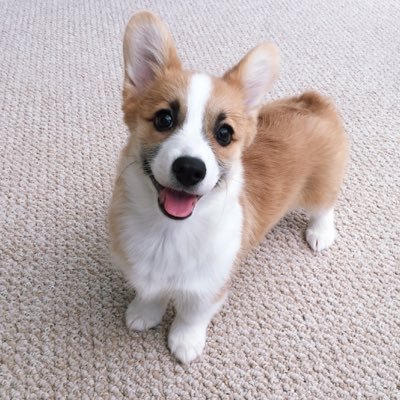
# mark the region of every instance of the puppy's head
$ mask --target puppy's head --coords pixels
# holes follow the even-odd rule
[[[233,68],[220,78],[184,70],[179,59],[171,36],[164,24],[151,13],[142,12],[133,16],[127,26],[124,39],[124,52],[125,72],[123,108],[126,122],[131,132],[128,151],[140,161],[145,176],[154,187],[155,199],[166,216],[176,219],[184,219],[191,215],[199,199],[217,188],[222,181],[228,184],[235,166],[239,163],[243,149],[251,143],[256,133],[257,115],[264,94],[275,78],[278,64],[277,49],[271,44],[262,44],[252,50]]]

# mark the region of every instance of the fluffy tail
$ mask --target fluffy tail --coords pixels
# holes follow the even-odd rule
[[[300,108],[307,109],[314,113],[320,113],[332,108],[333,106],[329,99],[313,91],[308,91],[310,92],[306,92],[300,96],[293,98],[293,102],[295,106]]]

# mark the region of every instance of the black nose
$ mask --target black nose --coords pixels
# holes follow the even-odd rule
[[[172,170],[175,176],[179,182],[185,186],[192,186],[198,183],[203,180],[206,174],[206,167],[203,161],[197,158],[185,156],[177,158],[172,165]]]

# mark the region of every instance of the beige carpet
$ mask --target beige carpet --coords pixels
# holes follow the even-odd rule
[[[0,1],[0,181],[1,342],[0,399],[190,399],[400,399],[400,252],[399,247],[400,225],[400,1],[275,1],[271,0],[185,1],[14,1]],[[110,267],[105,219],[118,152],[126,139],[120,107],[121,67],[121,34],[132,12],[145,8],[155,10],[169,23],[186,66],[219,74],[262,39],[273,39],[282,49],[283,67],[281,78],[268,98],[291,95],[312,87],[332,96],[340,107],[352,145],[351,160],[337,210],[338,242],[323,254],[313,254],[304,242],[305,215],[295,212],[282,221],[243,265],[233,284],[229,302],[209,327],[209,338],[203,357],[187,368],[178,364],[167,351],[166,333],[173,314],[170,309],[161,326],[146,333],[129,333],[124,324],[124,310],[134,294]]]

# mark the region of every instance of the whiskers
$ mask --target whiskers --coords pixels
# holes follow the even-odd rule
[[[144,171],[146,175],[152,175],[151,164],[154,159],[156,156],[160,148],[160,145],[146,145],[142,144],[141,152],[140,154],[142,162],[142,166]]]
[[[153,174],[152,173],[150,162],[148,158],[142,158],[142,167],[145,174],[149,176]]]

